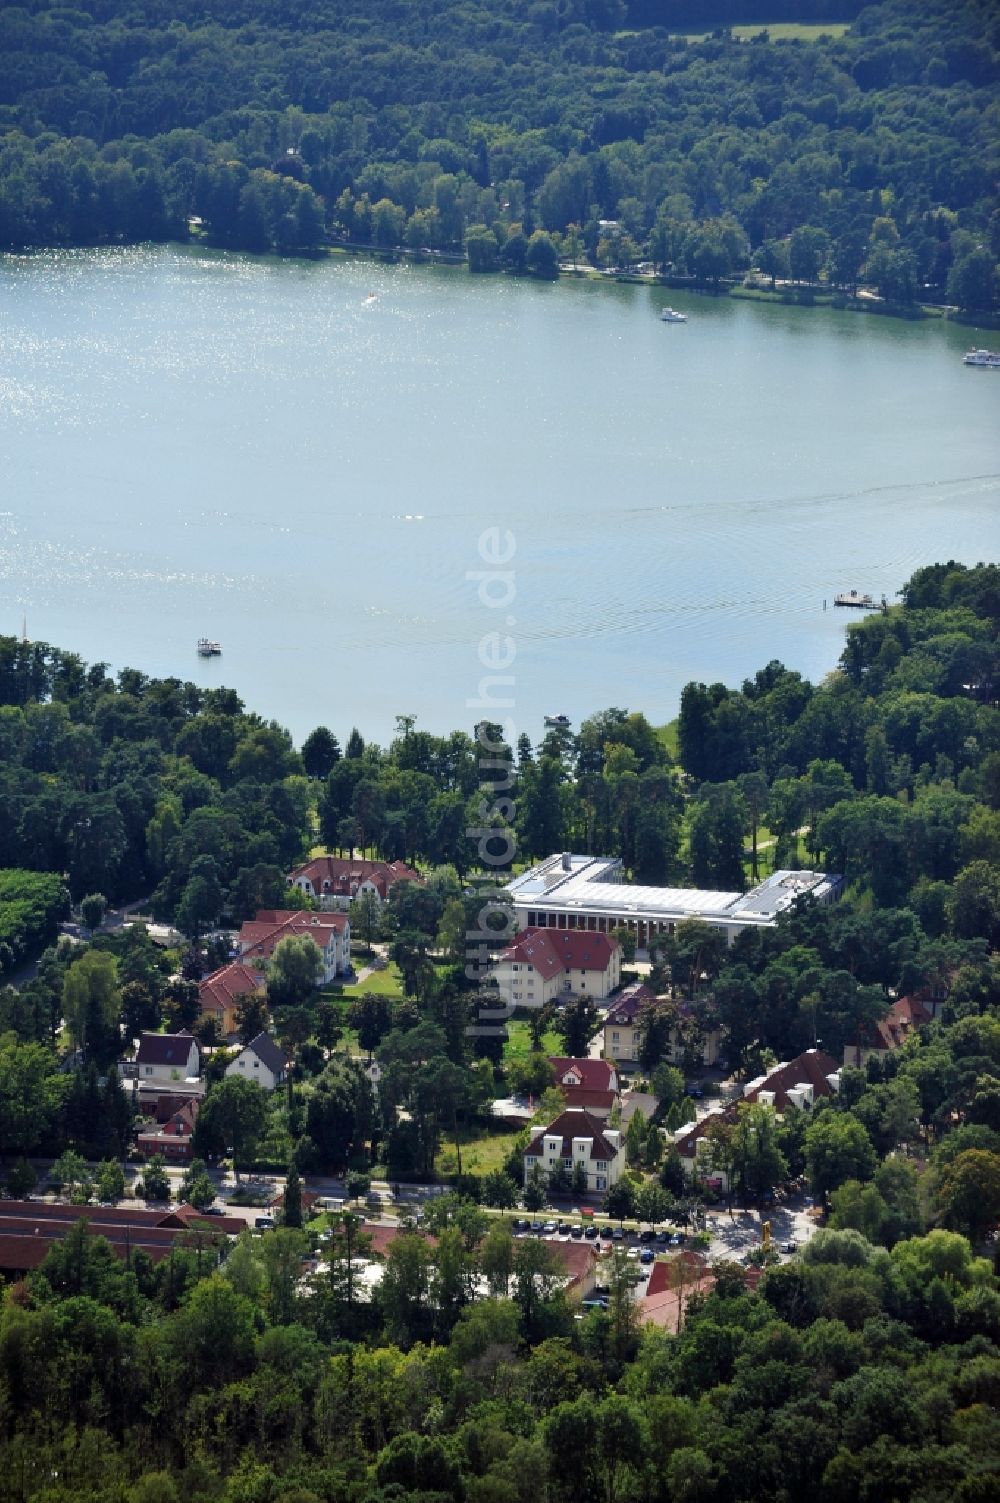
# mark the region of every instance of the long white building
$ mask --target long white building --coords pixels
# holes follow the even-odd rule
[[[744,927],[772,927],[781,913],[789,909],[797,898],[806,894],[826,904],[839,898],[845,880],[839,875],[808,871],[777,871],[747,893],[631,885],[625,883],[620,859],[565,853],[551,856],[507,883],[520,928],[584,929],[606,934],[623,925],[635,931],[639,949],[645,949],[653,938],[671,935],[679,922],[696,918],[723,930],[729,944]]]

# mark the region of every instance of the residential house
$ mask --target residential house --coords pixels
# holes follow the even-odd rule
[[[839,1089],[839,1073],[836,1061],[820,1049],[809,1049],[789,1062],[780,1064],[767,1074],[744,1085],[744,1100],[772,1106],[779,1115],[791,1107],[800,1110],[810,1110],[817,1099],[834,1095]]]
[[[549,1126],[536,1133],[523,1152],[524,1180],[527,1185],[535,1167],[539,1168],[546,1183],[553,1169],[560,1165],[570,1174],[581,1164],[586,1174],[587,1194],[604,1195],[621,1177],[625,1168],[625,1148],[621,1132],[608,1128],[602,1119],[585,1110],[570,1108],[561,1113]]]
[[[351,970],[349,918],[343,913],[320,913],[297,910],[259,910],[254,920],[244,921],[237,941],[241,959],[245,962],[268,961],[281,940],[290,936],[299,937],[307,935],[317,944],[323,957],[322,983],[327,984],[338,975],[349,974]]]
[[[836,1063],[829,1055],[814,1049],[806,1051],[795,1059],[777,1066],[767,1074],[748,1083],[744,1088],[744,1101],[771,1106],[779,1115],[789,1110],[809,1111],[818,1099],[831,1096],[839,1089],[839,1074]],[[720,1110],[710,1111],[698,1121],[681,1128],[673,1139],[686,1174],[704,1178],[710,1187],[722,1193],[729,1189],[725,1170],[714,1164],[710,1128],[716,1122],[730,1123],[736,1120],[737,1108],[735,1103]]]
[[[503,996],[516,1007],[536,1008],[585,993],[597,1000],[604,1000],[619,986],[621,975],[621,945],[609,935],[585,931],[525,929],[496,957],[490,972]]]
[[[346,911],[351,902],[367,895],[373,896],[380,905],[387,900],[390,889],[398,881],[423,882],[420,873],[403,863],[328,856],[316,857],[288,874],[287,882],[318,901],[322,911]]]
[[[555,1261],[561,1265],[566,1281],[563,1290],[568,1299],[575,1302],[588,1298],[592,1293],[601,1273],[600,1259],[595,1245],[590,1242],[554,1240],[547,1242]]]
[[[552,1068],[554,1083],[561,1092],[567,1107],[585,1109],[596,1117],[607,1118],[619,1100],[618,1080],[615,1068],[604,1059],[561,1057],[551,1057],[548,1062]]]
[[[283,1052],[275,1041],[265,1032],[261,1032],[241,1049],[226,1068],[226,1075],[251,1080],[270,1093],[286,1079],[287,1063]]]
[[[169,1163],[189,1163],[193,1158],[192,1137],[199,1109],[199,1101],[191,1100],[180,1106],[164,1123],[147,1127],[137,1134],[136,1142],[139,1152],[148,1158],[158,1153]]]
[[[659,1000],[648,985],[639,981],[624,989],[612,1002],[605,1017],[604,1030],[604,1055],[626,1069],[638,1067],[645,1025],[644,1015],[647,1009]],[[665,1057],[668,1063],[683,1064],[687,1050],[683,1025],[688,1003],[682,1001],[676,1004],[678,1023],[671,1029]],[[701,1047],[701,1063],[707,1067],[714,1065],[719,1057],[722,1034],[721,1029],[715,1028],[704,1035]]]
[[[198,1044],[190,1033],[183,1031],[177,1034],[142,1033],[135,1060],[135,1076],[140,1084],[167,1085],[174,1082],[197,1078],[200,1072],[200,1053]]]
[[[843,1064],[861,1069],[871,1057],[884,1059],[887,1054],[898,1048],[912,1032],[932,1022],[932,1011],[916,996],[907,995],[895,1000],[884,1018],[870,1027],[860,1031],[856,1042],[845,1045]]]
[[[219,1037],[225,1038],[237,1032],[236,1011],[243,997],[263,991],[264,979],[262,970],[240,962],[232,962],[204,978],[199,985],[199,999],[202,1018],[214,1019]]]
[[[675,1258],[655,1261],[644,1294],[637,1303],[639,1317],[642,1324],[651,1324],[670,1332],[680,1331],[689,1301],[697,1294],[708,1294],[714,1286],[715,1278],[704,1257],[689,1251],[684,1251]]]

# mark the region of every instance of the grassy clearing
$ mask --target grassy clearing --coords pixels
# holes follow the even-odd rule
[[[812,23],[760,21],[734,24],[727,26],[734,37],[746,42],[766,30],[771,41],[793,41],[814,42],[823,38],[840,38],[849,30],[850,22],[822,22]],[[712,35],[712,31],[674,32],[673,35],[682,36],[689,42],[698,42],[706,40]],[[728,25],[720,21],[719,26]]]
[[[467,1129],[460,1133],[463,1171],[481,1175],[502,1168],[514,1145],[517,1134],[506,1129],[495,1131],[477,1132]],[[438,1175],[446,1177],[455,1173],[457,1168],[454,1142],[444,1141],[435,1159],[435,1169]]]
[[[507,1024],[508,1040],[504,1049],[504,1061],[527,1059],[532,1051],[530,1025],[524,1018],[516,1018]],[[542,1034],[541,1050],[547,1055],[558,1055],[563,1047],[561,1038],[553,1029],[548,1029]]]
[[[352,985],[345,985],[342,989],[341,995],[348,1000],[360,995],[373,993],[402,998],[404,994],[402,980],[398,967],[393,962],[383,969],[376,970],[359,983]]]
[[[678,737],[679,721],[676,719],[662,726],[655,728],[657,738],[665,748],[674,761],[678,760],[679,752],[679,744]]]

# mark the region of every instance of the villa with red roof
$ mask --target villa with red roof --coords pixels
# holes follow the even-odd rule
[[[536,1133],[525,1149],[523,1156],[525,1185],[537,1166],[546,1182],[553,1169],[560,1165],[570,1174],[581,1164],[586,1175],[587,1193],[602,1195],[620,1180],[625,1168],[625,1149],[622,1133],[607,1127],[602,1119],[583,1109],[567,1109],[547,1127]]]
[[[585,993],[597,1000],[606,999],[621,982],[621,945],[610,935],[581,930],[529,929],[521,932],[494,962],[492,973],[501,993],[515,1006],[539,1008],[545,1004]]]
[[[863,1067],[869,1058],[876,1056],[884,1059],[886,1054],[900,1047],[910,1033],[932,1021],[932,1013],[918,997],[907,995],[894,1002],[885,1017],[871,1027],[860,1032],[855,1043],[845,1045],[843,1062],[845,1066]]]
[[[232,962],[206,977],[199,983],[199,1000],[202,1018],[212,1018],[215,1022],[219,1036],[223,1038],[237,1032],[236,1011],[242,998],[247,995],[260,992],[265,984],[262,970],[239,962]]]
[[[244,921],[237,941],[242,961],[251,962],[269,960],[280,940],[290,936],[299,937],[307,935],[314,940],[322,953],[324,966],[322,984],[328,983],[338,975],[347,974],[351,971],[350,948],[350,925],[348,917],[342,913],[320,913],[298,910],[259,910],[254,920]]]
[[[604,1055],[626,1070],[637,1068],[640,1059],[646,1023],[645,1014],[660,1000],[646,983],[636,982],[622,990],[610,1005],[604,1019]],[[701,1046],[702,1064],[712,1066],[718,1059],[722,1035],[720,1029],[716,1028],[704,1033]],[[666,1058],[669,1063],[681,1063],[685,1056],[685,1042],[682,1028],[676,1025],[671,1028]],[[682,1001],[676,1005],[678,1023],[684,1023],[685,1009],[691,1005]]]
[[[619,1098],[617,1074],[613,1066],[603,1059],[564,1057],[550,1057],[548,1064],[552,1067],[555,1085],[561,1092],[567,1107],[583,1109],[598,1117],[607,1118]]]
[[[351,902],[367,894],[373,895],[380,904],[386,900],[392,886],[399,881],[423,882],[420,873],[400,861],[389,862],[361,859],[351,859],[327,855],[313,859],[290,872],[287,881],[318,901],[323,911],[346,911]]]

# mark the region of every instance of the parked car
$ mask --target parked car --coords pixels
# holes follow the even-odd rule
[[[598,1228],[594,1225],[590,1225],[585,1229],[584,1236],[589,1240],[596,1240],[598,1237]]]
[[[546,1221],[542,1229],[544,1235],[549,1236],[556,1234],[558,1226],[558,1223],[554,1221]]]
[[[533,1235],[542,1235],[544,1230],[544,1223],[540,1220],[532,1220],[530,1223],[530,1230]]]
[[[644,1264],[649,1264],[653,1263],[655,1259],[655,1255],[652,1249],[647,1247],[642,1249],[639,1255],[640,1261]]]
[[[515,1234],[523,1234],[530,1230],[530,1221],[524,1218],[514,1218],[512,1222],[512,1229]]]
[[[624,1230],[620,1225],[612,1229],[611,1235],[613,1242],[623,1242],[625,1239],[625,1234]]]
[[[562,1236],[571,1235],[574,1230],[573,1226],[567,1222],[559,1222],[557,1228],[558,1234]]]
[[[790,1240],[783,1245],[783,1252],[787,1254],[794,1254],[797,1250],[797,1244],[794,1240]]]
[[[254,1225],[256,1230],[260,1231],[274,1229],[275,1225],[274,1217],[268,1215],[255,1217]]]
[[[640,1256],[640,1251],[638,1247],[628,1247],[626,1255],[629,1260],[638,1260]]]
[[[581,1307],[583,1310],[590,1311],[597,1310],[606,1311],[608,1307],[608,1303],[607,1299],[601,1298],[591,1298],[581,1301]]]
[[[639,1232],[639,1241],[645,1243],[651,1243],[655,1238],[656,1234],[652,1228],[646,1228]]]
[[[581,1239],[584,1234],[583,1227],[578,1224],[573,1226],[569,1229],[570,1233],[570,1236],[575,1239]]]
[[[603,1226],[600,1230],[599,1234],[602,1240],[611,1240],[613,1235],[612,1227],[608,1226]]]
[[[671,1235],[669,1231],[665,1229],[661,1229],[656,1232],[655,1239],[658,1245],[668,1245],[671,1239]]]

